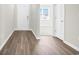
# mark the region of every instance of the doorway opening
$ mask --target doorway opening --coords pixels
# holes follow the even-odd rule
[[[53,9],[52,5],[48,4],[46,5],[45,3],[44,5],[40,5],[40,35],[53,35],[53,18],[51,17],[53,13],[52,14],[52,10],[53,12],[52,7]]]

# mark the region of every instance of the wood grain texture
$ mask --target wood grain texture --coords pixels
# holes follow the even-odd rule
[[[30,55],[32,51],[32,50],[35,45],[37,41],[37,40],[31,31],[15,31],[10,38],[6,44],[3,48],[1,52],[0,53],[0,54],[5,55]]]
[[[78,55],[79,53],[79,52],[69,46],[64,43],[63,42],[63,41],[55,37],[49,36],[41,36],[39,41],[34,50],[32,54],[37,55]]]
[[[34,35],[31,31],[15,31],[10,38],[6,44],[3,48],[0,53],[2,55],[75,55],[79,54],[79,52],[75,50],[69,46],[63,43],[64,42],[59,39],[55,37],[49,36],[40,36],[40,40],[37,41],[37,40]]]

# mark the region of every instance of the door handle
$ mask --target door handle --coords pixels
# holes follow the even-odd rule
[[[29,16],[27,16],[27,22],[29,26]]]
[[[27,21],[29,18],[29,16],[27,16]]]

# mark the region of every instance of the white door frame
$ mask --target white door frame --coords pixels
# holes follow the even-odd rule
[[[50,24],[50,30],[47,30],[51,32],[49,34],[41,33],[41,35],[52,35],[53,36],[53,4],[44,4],[44,5],[40,5],[40,6],[47,6],[50,7],[49,11],[50,11],[49,19],[50,18],[50,23],[49,24]],[[39,27],[43,28],[42,26]],[[43,31],[40,31],[43,32]],[[46,20],[46,21],[48,21]],[[42,30],[42,29],[41,29]],[[47,32],[47,31],[46,32]]]
[[[62,4],[56,4],[58,5],[54,5],[55,9],[55,11],[54,12],[57,12],[57,16],[56,13],[55,14],[55,19],[54,17],[55,21],[55,35],[53,35],[61,39],[62,40],[64,40],[64,5]],[[56,11],[56,10],[57,10],[58,11]]]

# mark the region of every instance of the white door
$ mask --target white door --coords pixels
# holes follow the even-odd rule
[[[53,5],[49,4],[43,4],[45,5],[40,5],[40,35],[52,35],[53,33],[53,29],[52,31],[53,27],[52,29],[53,25],[52,22],[53,24],[53,17],[52,19],[53,15],[52,14],[53,14],[52,10],[53,12]],[[50,16],[52,15],[52,17]]]
[[[55,5],[55,20],[56,22],[55,27],[56,25],[55,29],[56,33],[55,31],[55,35],[59,38],[63,40],[64,38],[64,5],[60,4],[56,4],[58,5]]]
[[[28,20],[29,12],[29,8],[30,8],[29,4],[18,4],[17,7],[17,20],[18,18],[17,22],[18,22],[17,26],[19,30],[27,30],[28,28],[28,26],[29,24],[28,25],[29,21],[28,23],[29,18]]]

